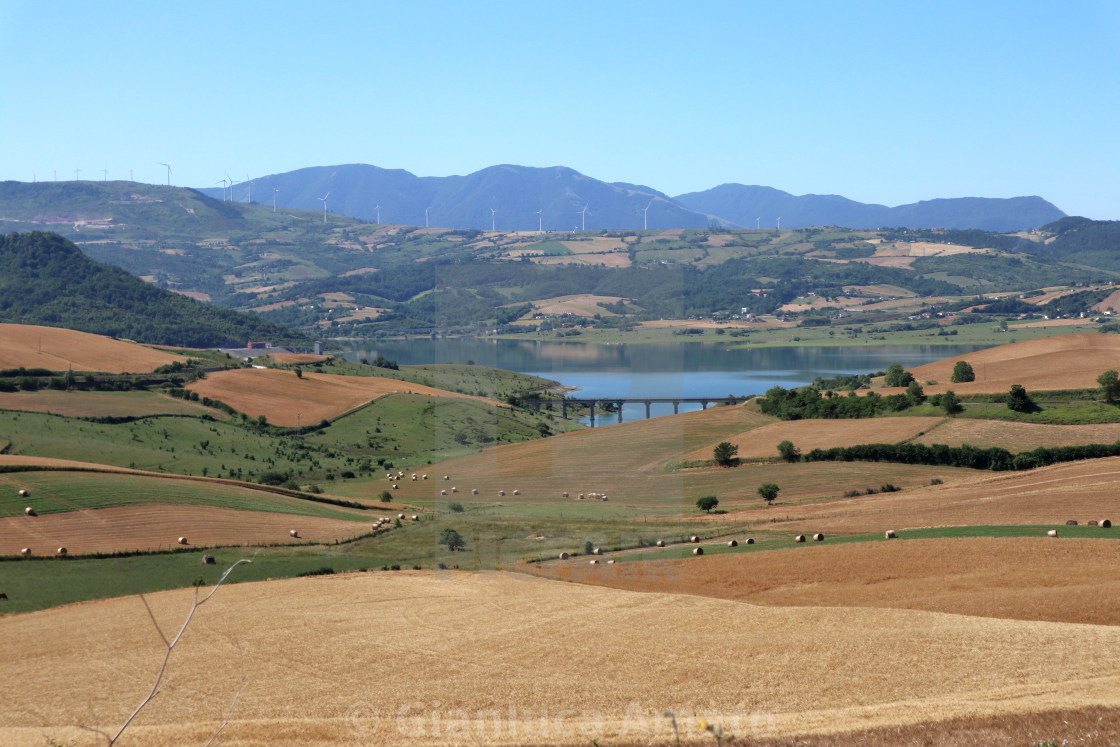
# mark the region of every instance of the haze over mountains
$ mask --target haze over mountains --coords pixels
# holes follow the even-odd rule
[[[252,201],[289,208],[322,210],[324,195],[328,211],[385,223],[499,231],[522,230],[598,230],[704,228],[713,225],[748,228],[781,226],[789,228],[828,225],[861,228],[890,227],[976,229],[1005,232],[1035,228],[1065,217],[1065,213],[1041,197],[936,199],[892,207],[862,203],[835,195],[794,195],[770,187],[726,184],[704,191],[672,196],[645,185],[603,182],[563,166],[541,168],[512,165],[492,166],[464,176],[419,177],[407,171],[360,164],[308,168],[252,179]],[[247,201],[251,184],[241,181],[228,190],[218,186],[199,190],[211,197]]]

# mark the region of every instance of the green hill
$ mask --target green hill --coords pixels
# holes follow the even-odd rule
[[[120,269],[91,260],[73,243],[54,233],[32,232],[0,235],[0,321],[63,327],[147,343],[199,347],[212,347],[254,339],[289,339],[296,336],[291,332],[252,315],[213,307],[150,285]]]

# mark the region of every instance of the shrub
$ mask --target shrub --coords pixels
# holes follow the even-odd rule
[[[465,510],[461,503],[457,502],[453,502],[449,504],[449,509],[453,512],[457,513],[461,513]]]
[[[392,495],[388,490],[380,492],[379,497],[380,501],[384,503],[388,503],[392,502]]]
[[[799,449],[789,440],[784,440],[777,445],[777,449],[781,458],[785,461],[790,463],[800,461],[801,453]]]

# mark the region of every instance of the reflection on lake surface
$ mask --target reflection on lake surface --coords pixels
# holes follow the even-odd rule
[[[579,389],[573,396],[605,398],[672,397],[724,397],[728,395],[761,394],[774,385],[792,387],[811,383],[815,378],[883,370],[893,362],[911,367],[976,350],[986,346],[889,345],[850,347],[788,347],[731,349],[725,346],[695,342],[627,344],[610,345],[564,342],[460,339],[379,342],[375,345],[357,345],[344,357],[354,360],[382,355],[403,365],[467,362],[541,376]],[[637,403],[623,407],[623,421],[645,418],[645,406]],[[673,405],[654,405],[652,415],[671,414]],[[701,406],[681,404],[681,413]]]

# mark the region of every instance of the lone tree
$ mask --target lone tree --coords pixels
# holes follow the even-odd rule
[[[1106,402],[1110,404],[1115,404],[1120,398],[1120,374],[1115,370],[1107,370],[1100,375],[1097,379],[1098,384],[1102,386],[1102,394]]]
[[[941,397],[941,406],[946,415],[954,415],[962,411],[963,409],[958,396],[951,390],[947,390]]]
[[[1025,388],[1018,384],[1013,384],[1006,399],[1007,406],[1011,411],[1022,412],[1032,412],[1038,409],[1034,402],[1025,389]]]
[[[699,509],[709,513],[718,505],[719,501],[717,497],[713,495],[714,496],[705,496],[697,499],[696,504]]]
[[[799,461],[801,457],[801,452],[790,440],[784,440],[777,445],[777,449],[781,459],[790,463]]]
[[[918,405],[925,401],[926,397],[923,388],[916,380],[912,380],[908,385],[907,391],[907,395],[913,405]]]
[[[461,535],[455,530],[450,528],[445,528],[440,534],[439,544],[446,545],[450,551],[462,550],[465,546],[465,541]]]
[[[721,466],[728,467],[732,466],[736,461],[736,456],[738,452],[738,447],[726,441],[718,443],[714,450],[714,458],[717,464]]]
[[[758,491],[759,496],[769,504],[767,505],[772,505],[773,501],[777,498],[780,489],[778,485],[773,483],[765,483],[759,486]]]
[[[884,380],[885,387],[904,387],[909,385],[914,379],[913,375],[904,369],[901,364],[894,363],[887,368]]]
[[[951,383],[958,383],[971,382],[975,380],[975,374],[971,365],[965,361],[958,361],[954,366],[951,378]]]

